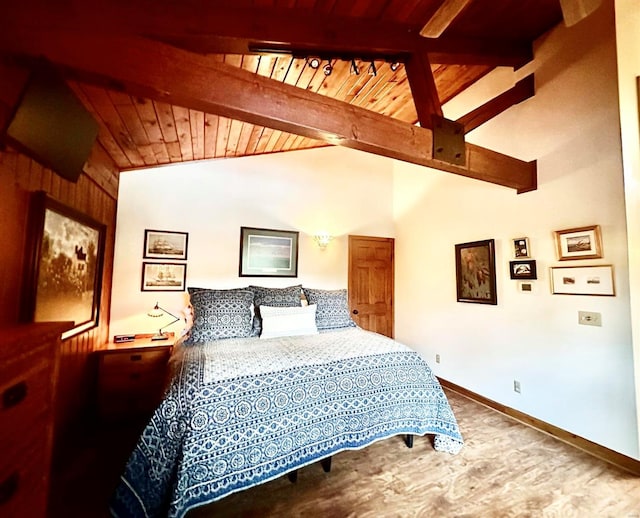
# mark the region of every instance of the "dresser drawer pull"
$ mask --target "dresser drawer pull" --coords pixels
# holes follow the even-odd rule
[[[3,392],[2,399],[3,409],[7,409],[17,405],[24,400],[27,394],[27,384],[25,381],[21,381],[8,388]]]
[[[4,504],[10,501],[11,499],[17,491],[19,484],[19,475],[17,471],[15,471],[4,480],[0,485],[0,505]]]
[[[142,359],[142,355],[140,354],[134,354],[130,356],[130,360],[133,361],[141,361]]]

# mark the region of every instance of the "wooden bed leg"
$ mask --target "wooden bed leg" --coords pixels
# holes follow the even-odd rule
[[[412,434],[406,434],[405,437],[405,441],[406,445],[408,448],[412,448],[413,447],[413,443],[414,437]]]
[[[287,476],[289,480],[291,483],[296,483],[297,481],[298,471],[297,469],[287,473]]]
[[[331,468],[332,457],[330,456],[328,457],[323,459],[322,458],[320,462],[323,469],[326,473],[330,472]]]

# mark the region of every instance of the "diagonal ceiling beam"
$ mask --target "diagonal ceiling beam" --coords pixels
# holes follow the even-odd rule
[[[426,128],[432,128],[432,116],[436,115],[442,118],[443,114],[442,109],[430,63],[427,55],[422,53],[413,53],[405,63],[406,72],[409,82],[418,117],[421,127]]]
[[[448,28],[455,19],[472,0],[444,0],[444,1],[437,10],[420,31],[420,36],[431,38],[437,38],[441,36],[444,31]]]
[[[328,142],[513,188],[521,192],[535,188],[536,176],[536,162],[525,162],[475,146],[467,145],[465,166],[457,166],[434,160],[432,156],[432,132],[392,118],[268,78],[151,40],[121,36],[99,36],[89,33],[72,33],[12,31],[0,32],[0,52],[35,58],[43,56],[82,79],[119,87],[130,94],[170,103]]]
[[[511,107],[535,95],[534,75],[532,74],[517,82],[515,86],[467,114],[459,118],[456,122],[462,124],[464,128],[464,132],[468,133],[501,113]]]
[[[420,37],[415,26],[316,13],[303,15],[288,9],[253,7],[249,9],[219,5],[215,2],[202,2],[197,9],[185,2],[165,2],[160,10],[155,1],[139,0],[124,2],[66,0],[65,3],[25,0],[3,7],[1,24],[14,27],[41,30],[76,30],[80,27],[88,31],[136,35],[154,38],[194,52],[248,54],[256,49],[283,50],[304,53],[329,53],[335,56],[393,58],[416,52],[428,52],[431,63],[507,66],[519,67],[532,59],[532,45],[527,42],[507,42],[491,40],[450,38],[431,40]]]

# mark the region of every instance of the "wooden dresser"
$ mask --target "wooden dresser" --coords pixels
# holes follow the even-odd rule
[[[0,516],[8,518],[19,517],[45,517],[48,497],[54,425],[54,398],[61,338],[61,334],[71,327],[70,323],[56,322],[19,325],[0,329],[0,448]]]
[[[123,419],[148,418],[161,400],[167,377],[167,365],[176,337],[170,333],[167,340],[155,341],[151,340],[151,335],[137,335],[134,341],[126,343],[109,343],[94,352],[98,357],[98,408],[101,419],[106,421]]]

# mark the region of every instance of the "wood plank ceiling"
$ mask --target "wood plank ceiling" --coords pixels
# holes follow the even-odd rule
[[[80,32],[86,37],[96,33],[144,36],[275,81],[338,100],[406,123],[428,125],[425,117],[499,65],[519,67],[532,58],[531,42],[563,19],[558,0],[347,0],[235,0],[221,1],[187,0],[176,2],[169,0],[99,0],[89,3],[79,0],[49,3],[44,0],[27,0],[6,9],[0,27],[10,31],[54,29],[68,33]],[[121,170],[196,160],[252,155],[324,146],[329,142],[161,100],[139,95],[126,88],[116,88],[71,73],[69,84],[100,123],[99,142]],[[461,12],[446,22],[442,34],[436,38],[423,38],[419,32],[448,8],[457,3]],[[429,81],[423,86],[424,66],[431,68],[436,98],[428,100]],[[309,63],[308,56],[322,57],[320,68],[314,69]],[[325,75],[323,68],[329,62],[333,68],[330,75]],[[401,64],[395,71],[391,65],[397,61]],[[353,74],[353,63],[361,73]]]

